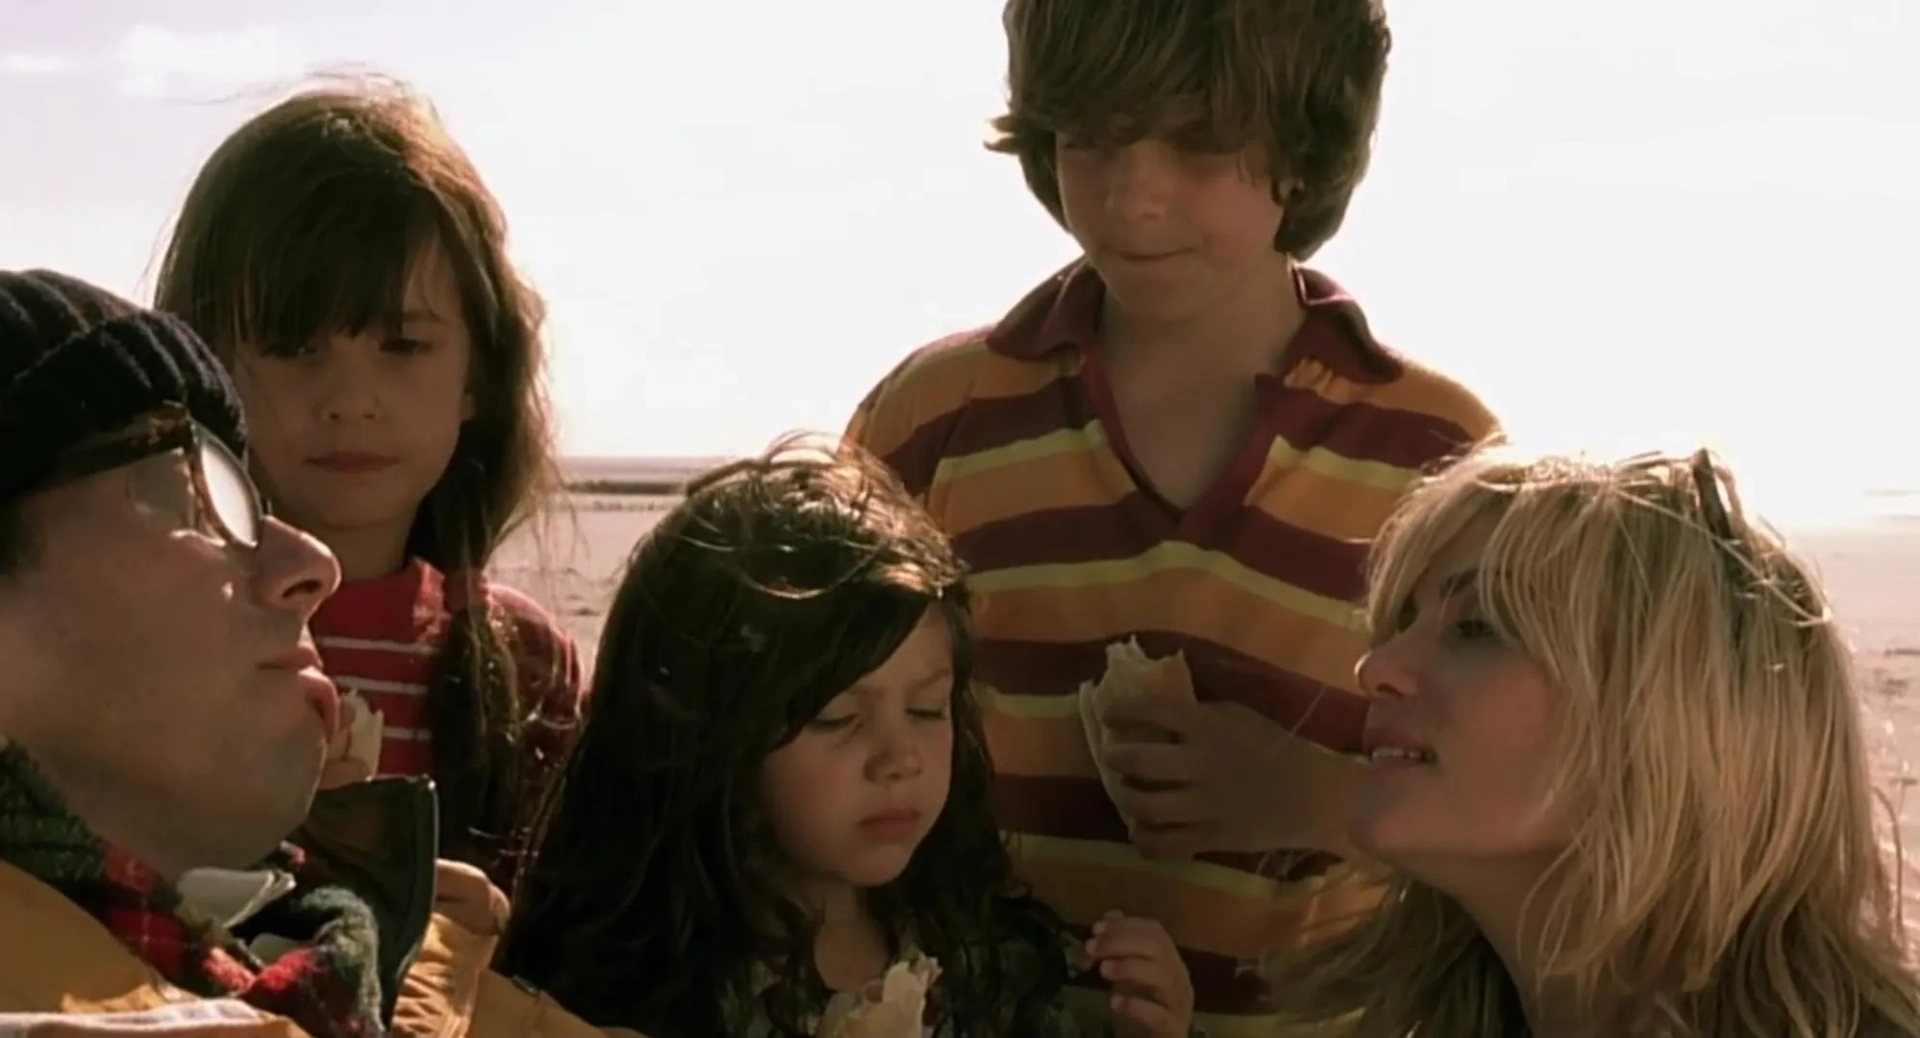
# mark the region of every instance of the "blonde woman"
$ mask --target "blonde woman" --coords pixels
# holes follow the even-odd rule
[[[1882,852],[1850,658],[1812,573],[1740,510],[1729,475],[1704,452],[1688,457],[1642,456],[1611,464],[1481,453],[1418,487],[1377,542],[1369,581],[1374,647],[1358,668],[1362,685],[1377,698],[1368,727],[1369,764],[1350,829],[1355,846],[1399,875],[1380,910],[1309,959],[1277,964],[1276,989],[1295,1023],[1329,1022],[1359,1013],[1363,1038],[1658,1036],[1662,1038],[1900,1038],[1920,1034],[1920,1001],[1900,922],[1895,855]]]

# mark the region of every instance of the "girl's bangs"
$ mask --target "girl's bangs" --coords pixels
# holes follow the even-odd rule
[[[357,334],[366,330],[397,328],[401,324],[410,276],[423,251],[442,238],[439,207],[423,188],[356,177],[325,181],[300,198],[299,207],[281,213],[263,212],[247,223],[243,241],[230,254],[238,260],[234,278],[223,282],[234,286],[235,295],[221,309],[229,315],[228,342],[248,344],[270,355],[291,355],[321,335],[334,332]]]

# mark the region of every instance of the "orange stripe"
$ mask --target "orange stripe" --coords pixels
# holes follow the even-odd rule
[[[983,712],[988,743],[992,750],[994,770],[1000,774],[1063,777],[1098,777],[1078,710],[1054,716],[1020,716],[989,705]],[[999,697],[989,697],[989,704]]]
[[[1064,577],[1047,585],[994,590],[991,580],[981,582],[983,605],[977,620],[981,637],[1057,642],[1097,642],[1114,640],[1144,629],[1183,633],[1209,640],[1253,658],[1268,661],[1311,680],[1350,691],[1354,686],[1353,668],[1366,644],[1362,633],[1307,614],[1201,570],[1183,568],[1156,570],[1134,580],[1096,586],[1072,581],[1071,573],[1101,564],[1060,567]]]
[[[982,335],[937,344],[912,355],[891,374],[876,399],[855,418],[852,428],[857,438],[874,453],[885,457],[899,448],[927,423],[950,414],[972,402],[1034,394],[1063,375],[1058,366],[1010,361],[989,353]]]
[[[995,771],[1001,775],[1097,779],[1099,775],[1077,707],[1077,698],[1023,697],[1023,702],[1047,707],[1026,712],[1005,709],[1006,697],[989,692],[982,714]]]
[[[1371,542],[1400,500],[1402,493],[1300,467],[1270,464],[1248,493],[1245,503],[1282,522],[1334,540]]]
[[[1071,924],[1089,925],[1111,910],[1162,921],[1178,946],[1229,958],[1250,959],[1336,932],[1341,923],[1359,919],[1376,907],[1383,888],[1356,879],[1344,869],[1339,880],[1331,877],[1287,885],[1237,875],[1247,886],[1257,883],[1269,889],[1265,897],[1194,881],[1193,872],[1214,867],[1180,862],[1149,862],[1128,846],[1072,841],[1040,841],[1023,836],[1012,842],[1019,871],[1038,897]]]
[[[940,503],[942,527],[954,538],[990,523],[1060,509],[1111,506],[1129,493],[1130,478],[1104,478],[1101,471],[1107,464],[1105,453],[1094,448],[1104,441],[1085,437],[1080,444],[1060,443],[1057,450],[1019,454],[988,451],[943,463],[943,475],[929,496]]]
[[[877,395],[857,414],[850,431],[874,454],[884,456],[891,454],[923,424],[963,406],[971,395],[973,362],[985,351],[984,338],[940,343],[916,351],[899,364],[884,380]]]
[[[1490,431],[1494,421],[1491,414],[1475,396],[1453,380],[1402,358],[1408,369],[1402,377],[1386,383],[1360,383],[1338,377],[1317,361],[1305,360],[1288,373],[1284,383],[1291,387],[1307,389],[1335,404],[1363,403],[1378,408],[1411,412],[1433,416],[1462,427],[1472,436],[1479,437]]]
[[[983,345],[979,348],[982,355],[969,379],[973,390],[967,399],[984,401],[1029,396],[1078,371],[1079,364],[1038,363],[1011,359],[992,353]]]

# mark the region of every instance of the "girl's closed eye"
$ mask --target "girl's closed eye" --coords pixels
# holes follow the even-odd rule
[[[850,729],[857,723],[859,716],[858,711],[841,713],[837,712],[827,712],[816,717],[807,724],[809,728],[818,731],[844,731]]]
[[[408,355],[421,354],[431,352],[434,348],[433,343],[427,340],[417,338],[397,337],[386,340],[382,345],[386,352]]]

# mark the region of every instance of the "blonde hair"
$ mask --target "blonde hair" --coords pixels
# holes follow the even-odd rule
[[[1709,1037],[1754,1035],[1845,1038],[1864,1025],[1920,1030],[1920,1004],[1904,938],[1898,883],[1899,848],[1883,853],[1850,656],[1816,580],[1774,534],[1743,515],[1729,473],[1704,450],[1689,457],[1642,455],[1607,464],[1554,456],[1519,458],[1498,449],[1478,453],[1417,487],[1384,529],[1371,555],[1367,612],[1377,638],[1396,629],[1395,619],[1436,555],[1466,529],[1489,530],[1476,586],[1487,618],[1504,639],[1538,663],[1565,700],[1556,779],[1548,793],[1575,807],[1575,836],[1526,905],[1538,929],[1541,978],[1574,992],[1583,1016],[1619,1033]],[[1330,1021],[1362,1011],[1359,1034],[1370,1036],[1505,1034],[1523,1030],[1518,994],[1501,961],[1459,905],[1437,890],[1401,877],[1373,914],[1335,940],[1273,969],[1277,995],[1294,1021]]]

